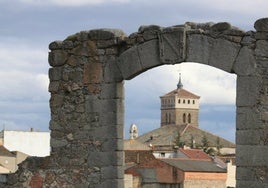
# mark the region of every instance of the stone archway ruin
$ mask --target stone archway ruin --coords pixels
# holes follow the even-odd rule
[[[183,62],[197,62],[209,65],[237,75],[237,87],[236,140],[237,188],[250,187],[264,187],[268,186],[268,57],[268,18],[255,21],[255,31],[245,32],[225,22],[200,24],[189,22],[181,25],[164,28],[157,26],[141,26],[138,32],[127,36],[121,30],[105,29],[82,31],[68,37],[62,41],[55,41],[50,44],[49,62],[51,66],[49,73],[50,82],[49,89],[51,96],[50,102],[51,114],[50,128],[51,132],[51,156],[44,158],[30,158],[21,165],[19,171],[15,174],[8,176],[6,187],[26,187],[38,183],[46,187],[123,187],[123,169],[124,157],[123,153],[124,99],[124,80],[130,79],[145,71],[154,67],[166,64],[175,64]]]

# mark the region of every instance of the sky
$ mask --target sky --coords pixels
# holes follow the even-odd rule
[[[226,21],[246,31],[254,30],[254,22],[260,18],[267,17],[268,0],[205,0],[201,1],[191,0],[69,0],[0,0],[0,112],[0,129],[15,130],[27,130],[31,128],[42,131],[48,131],[50,118],[48,84],[48,46],[50,42],[57,40],[63,40],[68,36],[83,30],[88,30],[100,28],[117,28],[122,30],[128,35],[137,31],[140,26],[153,24],[166,27],[181,24],[190,21],[202,23],[207,22],[219,22]],[[184,88],[196,94],[201,96],[200,117],[200,127],[231,140],[235,141],[235,105],[236,79],[235,75],[228,74],[210,67],[202,66],[196,63],[184,63],[180,65],[158,67],[144,73],[125,83],[125,136],[128,137],[129,126],[133,123],[137,124],[140,134],[160,126],[160,96],[174,89],[178,81],[179,72],[181,72]]]

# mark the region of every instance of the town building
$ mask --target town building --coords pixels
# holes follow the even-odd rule
[[[19,151],[26,154],[30,156],[44,157],[50,155],[50,134],[49,132],[45,132],[35,131],[32,129],[29,131],[18,131],[2,130],[0,133],[0,142],[7,150],[12,151]]]
[[[177,152],[181,152],[180,157],[176,158],[156,158],[152,153],[152,151],[125,151],[126,170],[125,171],[125,188],[156,188],[160,187],[167,188],[205,188],[210,187],[225,188],[226,184],[227,174],[226,167],[216,162],[212,158],[208,156],[203,152],[199,150],[186,150],[182,149]]]
[[[18,168],[18,164],[19,164],[23,161],[29,156],[21,152],[15,151],[17,152],[11,152],[8,150],[2,145],[0,145],[0,174],[7,174],[16,172],[16,171]]]
[[[160,97],[161,101],[161,126],[172,125],[184,124],[187,123],[192,125],[193,126],[198,126],[199,105],[199,101],[200,97],[184,89],[183,90],[183,85],[181,81],[181,77],[180,75],[179,81],[177,85],[177,89],[174,90]]]
[[[160,187],[190,188],[215,187],[217,184],[217,188],[229,186],[230,187],[235,187],[235,163],[229,161],[234,161],[235,151],[235,144],[221,137],[203,130],[199,128],[198,120],[199,114],[199,96],[183,88],[180,75],[178,84],[176,89],[160,97],[161,103],[161,123],[160,127],[137,137],[138,126],[134,124],[131,125],[130,132],[130,139],[124,141],[124,145],[126,169],[125,172],[125,187],[132,188],[140,187],[144,188],[149,187]],[[223,156],[222,160],[219,156]]]
[[[134,139],[138,137],[138,129],[136,125],[134,124],[132,124],[130,128],[130,139]]]

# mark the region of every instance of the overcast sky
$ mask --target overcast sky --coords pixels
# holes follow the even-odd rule
[[[182,24],[187,21],[200,22],[217,22],[226,21],[244,30],[254,30],[253,25],[258,18],[267,17],[268,0],[205,0],[201,1],[191,0],[184,1],[176,0],[45,0],[0,0],[0,111],[0,127],[10,130],[26,130],[32,128],[47,131],[49,126],[50,113],[49,108],[48,78],[47,74],[49,66],[47,62],[48,47],[49,43],[55,40],[63,40],[68,36],[82,30],[87,30],[99,28],[120,28],[128,35],[138,30],[139,26],[152,24],[167,26]],[[125,83],[126,93],[126,123],[125,130],[127,138],[130,124],[136,123],[141,133],[159,127],[160,107],[160,96],[176,88],[179,72],[181,72],[184,88],[201,96],[200,127],[234,141],[235,129],[235,93],[236,77],[206,66],[199,66],[187,63],[177,66],[166,66],[153,69]]]

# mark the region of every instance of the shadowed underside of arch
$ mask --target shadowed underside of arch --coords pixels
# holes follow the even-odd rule
[[[107,29],[102,29],[86,31],[82,31],[68,37],[62,41],[55,41],[50,44],[49,62],[51,66],[49,73],[50,82],[49,89],[51,96],[50,102],[51,114],[50,128],[51,132],[51,156],[46,158],[31,158],[24,162],[17,173],[8,177],[6,187],[32,185],[37,182],[48,187],[123,187],[124,161],[123,149],[124,103],[124,90],[123,81],[132,78],[149,69],[166,64],[177,64],[183,62],[197,62],[215,67],[237,75],[237,91],[236,104],[237,108],[236,133],[236,143],[237,187],[263,187],[268,186],[268,145],[268,70],[268,19],[261,19],[254,23],[256,31],[245,32],[225,22],[219,23],[206,23],[202,24],[190,22],[180,25],[170,27],[150,26],[142,26],[137,33],[126,36],[121,30]]]

